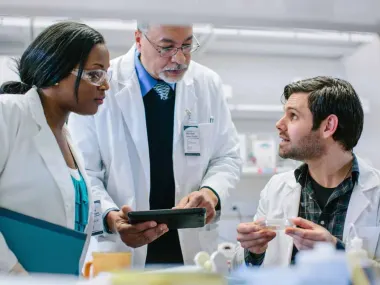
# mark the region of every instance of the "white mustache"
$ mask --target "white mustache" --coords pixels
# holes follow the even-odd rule
[[[166,68],[162,71],[177,71],[186,70],[188,67],[188,65],[184,64],[182,64],[177,66],[176,67]]]

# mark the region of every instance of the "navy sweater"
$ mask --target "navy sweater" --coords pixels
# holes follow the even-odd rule
[[[150,209],[170,209],[175,206],[175,189],[172,154],[173,152],[173,136],[174,120],[175,98],[175,91],[170,89],[169,99],[162,101],[153,88],[143,99],[144,101],[150,160],[150,177],[151,181],[150,198]],[[151,264],[163,263],[168,264],[183,264],[183,259],[177,230],[171,230],[158,239],[148,245],[148,249],[146,263]]]

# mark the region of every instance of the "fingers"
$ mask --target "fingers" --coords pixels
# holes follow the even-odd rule
[[[155,227],[142,232],[134,233],[129,232],[125,232],[121,235],[120,235],[123,242],[128,246],[133,248],[137,248],[150,243],[169,231],[169,230],[166,225],[162,224],[160,224]]]
[[[250,241],[245,241],[241,243],[241,246],[246,249],[247,249],[251,252],[256,254],[260,254],[266,251],[268,244],[275,236],[271,237],[266,237],[260,238],[256,240]]]
[[[259,249],[264,247],[274,238],[270,238],[264,237],[256,240],[248,241],[241,242],[241,246],[246,249],[253,248]]]
[[[215,217],[216,216],[216,212],[214,208],[206,208],[207,217],[206,218],[206,224],[210,223]]]
[[[185,208],[183,209],[194,208],[205,208],[206,210],[206,224],[210,223],[215,217],[216,216],[216,212],[211,201],[207,200],[202,192],[194,192],[189,195],[181,199],[179,203],[176,207],[173,207],[173,209],[178,209]]]
[[[204,196],[200,193],[198,192],[188,196],[188,201],[184,208],[194,208],[199,207],[204,200]]]
[[[127,217],[127,214],[132,211],[132,208],[126,205],[124,205],[123,207],[122,205],[121,211],[123,212],[126,217]]]
[[[206,222],[207,224],[211,222],[215,217],[216,215],[216,211],[214,206],[211,201],[207,200],[204,200],[196,207],[201,208],[205,208],[206,210]]]
[[[183,198],[182,198],[176,207],[172,208],[175,209],[181,209],[185,207],[189,200],[189,197],[187,196]]]
[[[274,231],[268,230],[260,230],[260,231],[248,233],[246,234],[238,233],[237,240],[240,242],[253,241],[257,240],[266,239],[269,241],[276,237],[276,233]]]
[[[134,233],[138,233],[143,232],[150,229],[155,228],[157,225],[157,223],[153,221],[148,221],[150,222],[145,222],[132,225],[128,225],[128,229],[124,230],[127,232],[132,234]]]
[[[247,249],[253,253],[259,254],[265,252],[269,242],[276,237],[276,232],[272,231],[273,230],[264,229],[258,225],[254,222],[249,223],[243,223],[239,224],[237,230],[238,234],[237,239],[240,243],[243,248]]]
[[[294,238],[297,237],[303,239],[305,239],[315,241],[324,241],[325,239],[323,235],[323,232],[321,232],[314,230],[307,230],[299,228],[286,228],[285,231],[286,234]]]
[[[314,230],[298,228],[287,228],[285,231],[286,234],[293,238],[294,245],[296,246],[298,250],[305,250],[312,249],[314,246],[315,242],[322,241],[327,241],[326,238],[325,232],[323,231]]]
[[[262,230],[262,227],[261,227],[254,222],[250,222],[252,223],[243,223],[239,224],[237,228],[237,232],[243,234],[249,234],[249,233],[258,231]]]
[[[128,213],[133,211],[132,208],[126,205],[125,205],[121,207],[121,211],[120,216],[121,218],[126,220],[128,223],[129,218],[128,220]]]
[[[299,228],[287,227],[285,230],[285,234],[293,236],[299,236],[303,235],[304,230]]]
[[[143,240],[143,245],[148,244],[152,242],[164,234],[169,231],[169,230],[166,225],[162,224],[161,224],[156,227],[151,229],[149,229],[147,230],[142,233],[141,236]]]
[[[132,225],[130,224],[124,223],[120,223],[119,226],[119,232],[123,232],[130,233],[130,234],[142,232],[155,227],[157,226],[157,223],[153,221],[149,221],[145,222]],[[132,211],[132,208],[126,205],[125,205],[123,206],[122,206],[121,210],[124,215],[125,216],[121,215],[121,218],[128,222],[128,213]]]
[[[295,225],[301,228],[306,229],[313,229],[315,228],[315,224],[312,222],[302,218],[298,217],[297,218],[293,218],[292,221]]]

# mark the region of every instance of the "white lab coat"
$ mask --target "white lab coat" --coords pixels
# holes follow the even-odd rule
[[[354,188],[351,196],[345,220],[343,236],[343,243],[354,237],[354,231],[351,226],[351,222],[354,225],[358,233],[359,237],[364,239],[364,247],[368,252],[370,257],[380,261],[380,249],[379,245],[380,225],[380,172],[367,164],[358,157],[359,173],[360,171],[358,182]],[[263,217],[274,218],[282,218],[285,211],[287,217],[294,217],[298,216],[301,190],[301,185],[295,181],[294,170],[286,173],[273,176],[262,191],[260,196],[260,200],[255,219]],[[277,233],[278,234],[268,245],[264,260],[263,265],[289,265],[293,247],[293,239],[287,235],[282,231]],[[244,255],[241,247],[236,256],[237,259],[242,259]]]
[[[110,71],[112,75],[111,86],[103,105],[95,116],[83,117],[72,114],[68,123],[73,139],[84,155],[85,164],[95,195],[101,198],[102,210],[129,205],[135,210],[149,210],[150,180],[150,165],[144,105],[134,64],[135,48],[133,47],[127,54],[112,61]],[[180,199],[203,186],[209,186],[217,192],[221,200],[222,209],[230,189],[234,189],[240,177],[241,163],[237,133],[231,119],[231,115],[223,95],[222,82],[216,73],[197,63],[191,62],[189,69],[182,80],[177,83],[175,109],[173,145],[173,157],[175,184],[175,202],[179,203]],[[179,237],[185,264],[191,264],[196,253],[202,250],[211,252],[217,248],[218,233],[216,229],[217,225],[211,225],[201,229],[187,229],[179,230]],[[201,139],[201,157],[185,156],[182,132],[187,116],[186,110],[191,110],[191,118],[199,123]],[[145,266],[147,245],[133,250],[122,243],[120,239],[113,237],[114,245],[106,244],[103,238],[99,238],[99,250],[133,251],[133,265],[137,267]],[[109,241],[113,238],[109,236],[104,239]]]
[[[38,93],[34,88],[24,95],[0,95],[0,206],[27,215],[69,228],[74,230],[75,218],[75,191],[69,171],[61,151],[53,134],[47,123]],[[17,262],[17,258],[9,249],[0,231],[0,271],[9,272]],[[88,236],[79,267],[81,268],[90,239],[93,226],[92,203],[92,196],[89,190],[89,220],[86,229]],[[65,127],[67,139],[80,171],[86,181],[85,170],[81,158],[72,146],[70,137]]]

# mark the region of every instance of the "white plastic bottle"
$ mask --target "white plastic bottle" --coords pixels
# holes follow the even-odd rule
[[[356,236],[351,241],[349,247],[346,252],[350,268],[352,269],[356,266],[361,266],[362,262],[367,260],[368,259],[368,255],[367,251],[363,249],[363,240]]]
[[[346,254],[350,271],[351,279],[353,284],[370,284],[364,272],[363,268],[369,265],[369,259],[367,251],[363,249],[363,240],[360,238],[358,236],[354,226],[352,225],[354,230],[355,236],[349,243],[348,247],[346,249]]]

